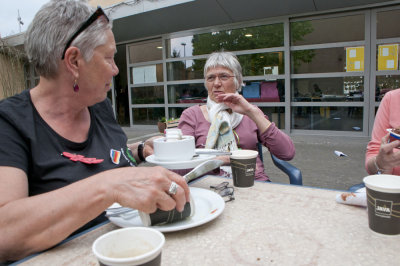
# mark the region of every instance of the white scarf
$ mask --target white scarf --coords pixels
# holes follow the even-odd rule
[[[239,125],[243,118],[243,115],[232,111],[231,115],[226,111],[224,111],[230,108],[223,103],[219,103],[215,102],[208,97],[207,102],[207,107],[209,118],[209,120],[212,124],[212,122],[218,113],[221,112],[224,121],[227,121],[232,129],[234,129]]]
[[[227,151],[237,150],[238,149],[233,130],[235,128],[239,125],[243,117],[243,115],[233,112],[230,114],[225,110],[230,108],[224,104],[217,103],[213,101],[208,97],[207,102],[207,107],[209,118],[211,125],[208,134],[206,143],[205,148],[211,149],[215,149]]]

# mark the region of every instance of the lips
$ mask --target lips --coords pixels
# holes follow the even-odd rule
[[[213,93],[216,97],[217,96],[224,93],[223,91],[213,91]]]

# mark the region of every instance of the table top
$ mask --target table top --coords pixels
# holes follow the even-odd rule
[[[377,234],[368,228],[367,208],[345,205],[336,203],[335,197],[340,191],[271,183],[256,182],[252,188],[235,188],[235,200],[226,203],[225,210],[217,219],[200,226],[176,232],[165,233],[166,241],[162,254],[162,265],[264,265],[268,264],[283,265],[394,265],[400,261],[400,236],[388,236]],[[91,250],[92,243],[98,236],[118,228],[110,222],[91,231],[25,261],[21,265],[97,265],[97,261]],[[220,177],[207,176],[190,186],[209,189],[209,185],[215,185],[227,180]],[[233,180],[227,179],[231,184]]]

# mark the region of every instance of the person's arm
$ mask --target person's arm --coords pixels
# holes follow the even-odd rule
[[[394,167],[398,166],[400,162],[400,152],[394,152],[394,149],[400,146],[400,141],[397,140],[390,143],[388,143],[389,134],[388,134],[381,139],[381,145],[378,154],[375,156],[370,156],[366,162],[366,169],[369,174],[392,174]]]
[[[290,137],[277,128],[274,123],[271,123],[260,109],[256,106],[249,103],[242,95],[229,93],[227,94],[218,95],[218,99],[223,102],[230,108],[235,112],[240,113],[247,116],[254,121],[257,127],[259,132],[260,138],[264,146],[268,148],[270,152],[277,156],[279,158],[285,160],[290,160],[294,157],[295,153],[295,148],[293,143]]]
[[[186,135],[195,137],[196,139],[195,132],[195,124],[196,126],[195,115],[190,108],[189,109],[185,109],[182,113],[179,119],[178,128],[182,131],[182,135]]]
[[[388,144],[388,133],[386,129],[394,127],[391,124],[391,108],[393,108],[399,104],[396,98],[394,99],[393,95],[390,91],[384,97],[381,102],[374,121],[373,132],[372,130],[371,139],[367,146],[365,165],[366,171],[370,174],[375,174],[379,173],[392,174],[394,168],[400,165],[400,152],[395,148],[399,146],[398,141],[394,142]]]
[[[390,97],[388,93],[381,102],[375,117],[371,138],[367,146],[365,164],[366,169],[369,174],[373,174],[377,173],[377,170],[373,168],[375,167],[374,163],[375,159],[379,152],[381,144],[382,139],[387,133],[386,129],[390,127],[389,119]]]
[[[295,147],[293,142],[291,138],[277,127],[273,122],[270,127],[263,133],[259,137],[263,145],[268,148],[270,152],[280,159],[288,161],[294,158],[295,154]]]
[[[154,153],[153,146],[153,141],[154,139],[162,137],[163,136],[157,136],[150,138],[145,141],[133,143],[131,144],[127,144],[128,148],[130,149],[137,163],[140,163],[146,160],[144,159]]]
[[[260,133],[264,133],[269,127],[271,123],[265,116],[263,112],[256,106],[249,103],[242,95],[235,93],[225,93],[227,94],[222,94],[218,96],[218,100],[222,102],[230,108],[235,112],[245,115],[252,119],[257,126]]]
[[[12,167],[0,167],[0,261],[21,259],[29,254],[49,248],[60,242],[80,227],[99,215],[109,206],[115,202],[128,207],[150,213],[154,212],[157,208],[164,210],[170,210],[176,207],[179,211],[183,210],[184,204],[189,201],[189,189],[182,177],[162,167],[127,167],[110,170],[100,173],[54,191],[30,197],[28,195],[28,182],[26,174],[20,169]],[[180,187],[175,195],[171,196],[167,193],[172,181],[176,182]]]

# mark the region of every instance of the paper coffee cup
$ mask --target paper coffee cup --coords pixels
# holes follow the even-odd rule
[[[232,152],[230,158],[231,170],[232,168],[233,185],[236,187],[250,187],[254,185],[255,172],[256,168],[256,159],[258,155],[258,152],[253,150],[236,150]]]
[[[165,242],[165,238],[163,234],[155,229],[143,227],[129,227],[131,228],[116,229],[101,236],[95,240],[92,246],[92,250],[98,260],[100,265],[142,265],[161,266],[161,258],[162,248]]]
[[[364,182],[366,186],[368,215],[369,225],[370,229],[378,233],[389,235],[400,235],[400,176],[390,175],[372,175],[364,178]]]
[[[149,214],[139,211],[139,214],[142,222],[144,226],[150,226],[166,224],[175,222],[190,218],[194,215],[195,211],[195,207],[194,202],[192,196],[190,196],[190,201],[185,204],[183,212],[179,212],[175,209],[174,209],[170,211],[165,211],[158,209],[153,213]]]

